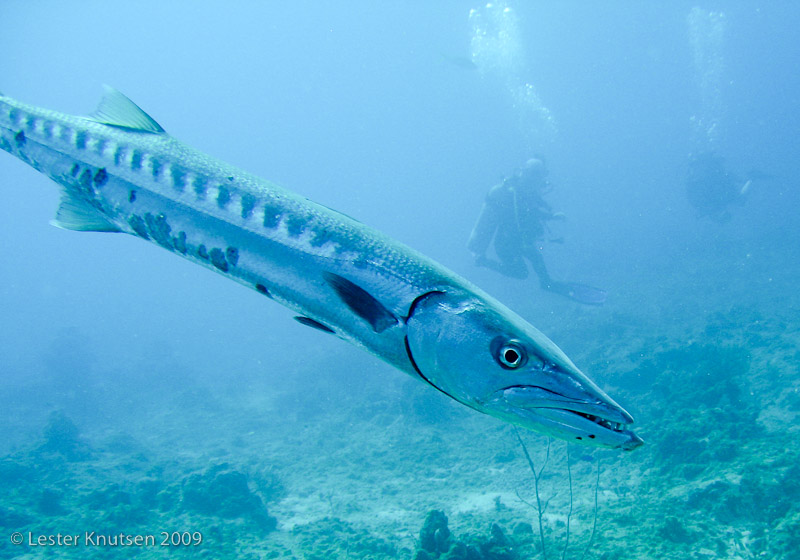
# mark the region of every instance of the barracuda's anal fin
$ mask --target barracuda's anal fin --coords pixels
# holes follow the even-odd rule
[[[380,333],[397,324],[399,320],[388,309],[369,293],[352,282],[341,276],[324,271],[323,275],[325,280],[334,290],[342,301],[357,315],[368,322],[376,333]]]
[[[331,334],[335,334],[335,331],[329,327],[311,318],[304,316],[295,316],[294,319],[301,324],[314,328],[323,332]]]
[[[103,124],[133,131],[159,134],[166,132],[160,125],[125,95],[110,86],[104,86],[105,92],[95,112],[91,114],[90,119]]]
[[[74,196],[65,191],[62,194],[60,205],[55,218],[50,223],[55,226],[64,229],[76,231],[117,232],[122,232],[119,228],[113,224],[95,208],[85,201]]]

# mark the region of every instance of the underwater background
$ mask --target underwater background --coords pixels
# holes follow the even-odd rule
[[[292,313],[259,295],[132,237],[60,230],[48,225],[58,205],[58,188],[12,156],[0,156],[0,558],[124,558],[467,559],[796,559],[800,558],[800,189],[800,40],[800,7],[791,2],[398,2],[65,2],[4,0],[0,7],[0,91],[24,102],[72,114],[89,114],[107,83],[132,98],[171,134],[196,148],[361,220],[426,254],[487,290],[553,339],[578,366],[635,416],[645,446],[631,453],[579,447],[520,430],[530,463],[512,426],[463,407],[355,347],[291,321]],[[542,251],[553,277],[601,286],[610,294],[603,306],[585,306],[540,290],[535,279],[515,280],[475,266],[465,244],[487,191],[535,154],[545,158],[552,187],[546,199],[568,219],[554,224]],[[745,192],[710,215],[689,203],[686,180],[692,156],[715,153]],[[29,544],[28,537],[84,534],[156,536],[154,545]]]

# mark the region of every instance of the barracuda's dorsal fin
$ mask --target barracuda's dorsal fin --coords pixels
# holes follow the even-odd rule
[[[64,229],[78,231],[115,232],[121,232],[119,228],[110,222],[95,208],[86,202],[72,195],[68,191],[63,191],[60,205],[55,218],[50,223],[55,226]]]
[[[135,131],[160,134],[165,132],[161,126],[139,107],[123,94],[110,86],[104,86],[105,92],[95,112],[91,114],[91,119],[103,124]]]

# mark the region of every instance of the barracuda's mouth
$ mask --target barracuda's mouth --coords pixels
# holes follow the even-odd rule
[[[630,450],[640,446],[644,441],[628,428],[633,422],[633,418],[623,409],[614,403],[608,403],[601,401],[589,401],[569,398],[549,390],[534,386],[514,386],[495,392],[492,399],[486,403],[505,409],[502,415],[514,423],[568,440],[597,446]]]

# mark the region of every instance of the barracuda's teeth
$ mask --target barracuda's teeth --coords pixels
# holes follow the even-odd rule
[[[622,423],[614,422],[586,413],[572,411],[588,420],[589,420],[602,427],[616,432],[620,432],[624,431],[624,426]]]

